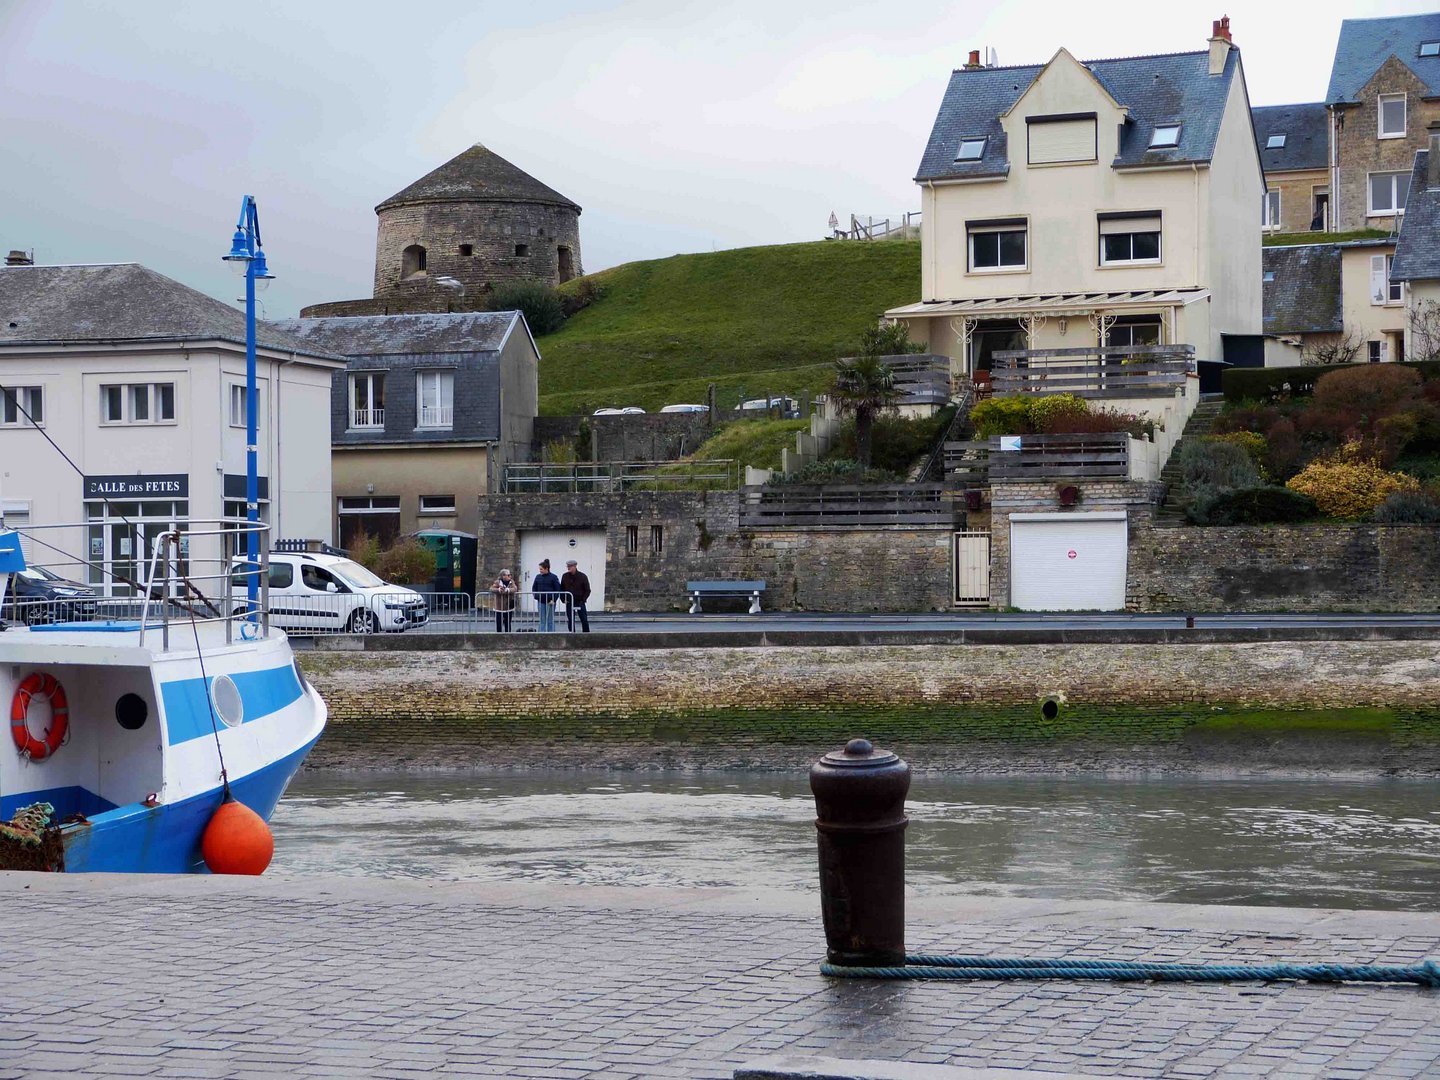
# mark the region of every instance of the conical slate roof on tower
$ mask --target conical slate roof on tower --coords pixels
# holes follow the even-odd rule
[[[405,203],[440,201],[492,201],[541,203],[572,208],[578,213],[581,208],[572,201],[482,145],[478,143],[378,205],[376,211]]]

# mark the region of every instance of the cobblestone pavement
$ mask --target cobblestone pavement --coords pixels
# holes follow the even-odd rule
[[[1439,992],[1404,986],[867,983],[826,981],[815,972],[823,944],[812,898],[712,890],[638,890],[398,882],[55,877],[0,874],[0,898],[9,928],[0,955],[0,1078],[119,1076],[264,1078],[291,1076],[728,1077],[744,1061],[781,1052],[1136,1077],[1416,1077],[1440,1075]],[[910,947],[935,951],[1255,962],[1288,959],[1405,963],[1440,954],[1440,917],[1428,915],[966,899],[928,900],[911,912]]]

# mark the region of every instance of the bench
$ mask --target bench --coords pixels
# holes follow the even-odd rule
[[[737,597],[748,598],[750,602],[748,614],[761,614],[760,595],[766,588],[766,582],[762,580],[752,581],[716,581],[687,581],[686,591],[691,600],[690,614],[702,613],[702,597]]]

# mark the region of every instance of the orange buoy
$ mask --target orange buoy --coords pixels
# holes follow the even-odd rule
[[[202,840],[202,854],[207,867],[215,874],[261,875],[268,866],[275,851],[273,837],[265,821],[249,807],[227,795],[226,799],[215,812],[205,830]]]

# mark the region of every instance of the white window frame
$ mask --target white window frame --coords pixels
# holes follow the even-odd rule
[[[1285,147],[1287,136],[1284,132],[1276,134],[1272,134],[1267,137],[1266,149],[1280,149]]]
[[[968,272],[978,274],[1015,273],[1029,272],[1030,245],[1028,237],[1029,229],[1028,221],[1025,225],[987,226],[967,227],[967,264]],[[976,266],[974,239],[978,234],[1020,233],[1024,247],[1024,260],[1018,264],[999,264],[995,266]],[[1000,256],[999,241],[997,241],[997,261]]]
[[[178,403],[175,383],[170,381],[158,381],[150,383],[108,383],[100,385],[100,424],[107,427],[130,426],[172,426],[177,424]],[[110,416],[108,400],[112,391],[118,391],[120,396],[120,418]],[[170,387],[171,405],[171,415],[167,417],[160,416],[163,387]],[[143,400],[145,416],[140,418],[137,403]]]
[[[6,384],[6,393],[0,393],[0,427],[13,428],[43,428],[46,422],[45,415],[45,397],[43,385],[27,385],[23,386]],[[26,417],[26,412],[32,416],[37,412],[41,415],[37,424]],[[7,417],[13,408],[13,419]],[[38,399],[39,407],[35,407]],[[14,395],[13,405],[11,395]]]
[[[1392,280],[1390,275],[1393,269],[1394,254],[1384,256],[1384,266],[1386,293],[1386,298],[1384,306],[1402,306],[1404,301],[1404,283]]]
[[[964,162],[979,161],[983,158],[989,136],[981,137],[966,137],[961,139],[955,158],[955,162]],[[978,146],[978,151],[970,156],[965,153],[967,146]]]
[[[1282,216],[1282,205],[1281,192],[1279,188],[1274,188],[1265,192],[1262,198],[1262,231],[1277,231],[1281,228]]]
[[[1423,58],[1428,57],[1440,57],[1440,41],[1427,41],[1419,44],[1418,56]]]
[[[1379,95],[1377,99],[1377,138],[1382,140],[1391,139],[1401,139],[1405,137],[1408,124],[1408,96],[1402,93]],[[1384,121],[1385,115],[1385,103],[1392,103],[1398,100],[1401,106],[1401,124],[1398,131],[1386,129]]]
[[[1178,147],[1183,125],[1179,123],[1165,123],[1156,125],[1153,129],[1148,149],[1165,149]],[[1173,132],[1169,137],[1162,141],[1162,132]]]
[[[1152,218],[1135,219],[1136,224],[1153,221],[1157,227],[1113,231],[1108,233],[1104,231],[1105,220],[1100,222],[1101,230],[1098,235],[1098,263],[1102,267],[1141,266],[1160,265],[1163,261],[1163,228],[1158,214]],[[1106,253],[1106,241],[1108,236],[1129,236],[1132,255],[1134,250],[1134,236],[1154,233],[1156,237],[1157,255],[1153,257],[1120,259],[1109,259]]]
[[[1398,216],[1404,213],[1404,207],[1401,203],[1401,199],[1408,194],[1410,172],[1388,171],[1367,173],[1366,179],[1367,199],[1367,216]],[[1379,176],[1387,176],[1391,178],[1392,207],[1388,209],[1376,209],[1373,204],[1374,187],[1373,180]]]
[[[453,430],[454,381],[455,369],[427,369],[416,371],[416,428],[427,430]],[[426,384],[429,379],[434,379],[435,402],[432,406],[426,403]],[[428,415],[426,410],[432,410]]]
[[[385,406],[381,405],[377,408],[374,404],[376,397],[375,391],[377,380],[381,389],[380,398],[384,399],[384,386],[386,373],[382,371],[350,372],[347,382],[348,397],[347,430],[383,430]],[[356,386],[362,379],[367,385],[366,400],[370,403],[368,407],[362,410],[357,407]],[[363,411],[365,423],[356,422]]]
[[[456,497],[452,494],[447,495],[419,495],[419,515],[454,515],[456,511]]]

